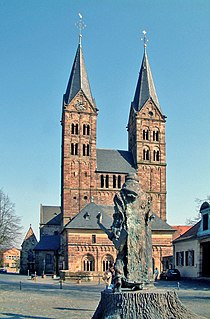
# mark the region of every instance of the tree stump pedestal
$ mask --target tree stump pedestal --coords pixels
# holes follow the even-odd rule
[[[93,319],[199,319],[203,318],[195,314],[190,312],[181,302],[178,297],[175,291],[159,290],[154,288],[152,289],[136,291],[123,291],[119,293],[111,293],[104,291],[101,292],[101,299],[99,304],[92,318]]]

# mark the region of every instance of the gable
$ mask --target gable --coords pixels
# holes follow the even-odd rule
[[[140,111],[138,112],[138,116],[142,118],[156,120],[160,121],[165,121],[165,117],[160,111],[160,110],[153,101],[152,98],[149,98],[142,107]]]
[[[72,112],[87,113],[96,113],[97,111],[94,104],[93,106],[85,94],[82,89],[75,95],[75,96],[71,101],[69,104],[64,104],[64,110]]]

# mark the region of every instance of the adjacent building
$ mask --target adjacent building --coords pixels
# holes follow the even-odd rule
[[[2,268],[3,268],[8,272],[19,272],[20,266],[20,249],[16,248],[12,247],[14,248],[9,248],[1,249],[0,253],[0,257]]]
[[[173,241],[174,249],[174,255],[175,267],[179,270],[182,277],[189,277],[193,278],[206,277],[210,277],[210,261],[209,257],[210,247],[210,205],[208,202],[204,202],[201,206],[200,210],[201,216],[201,220],[192,227],[186,232],[182,235]]]

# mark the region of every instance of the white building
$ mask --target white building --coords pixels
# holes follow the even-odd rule
[[[180,237],[173,241],[174,253],[174,266],[179,270],[182,277],[189,277],[193,278],[204,277],[210,277],[210,220],[210,203],[204,202],[200,209],[201,216],[201,220]]]

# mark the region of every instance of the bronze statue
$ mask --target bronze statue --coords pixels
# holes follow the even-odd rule
[[[100,228],[105,231],[109,238],[113,243],[118,253],[115,264],[115,270],[114,291],[121,292],[121,288],[142,289],[144,285],[148,284],[153,281],[152,270],[152,250],[151,229],[150,222],[153,217],[151,209],[151,197],[140,188],[138,177],[136,174],[128,174],[126,180],[122,187],[121,191],[114,196],[115,212],[113,215],[113,222],[111,228],[111,232],[104,227],[102,223],[102,216],[100,212],[97,217]]]

